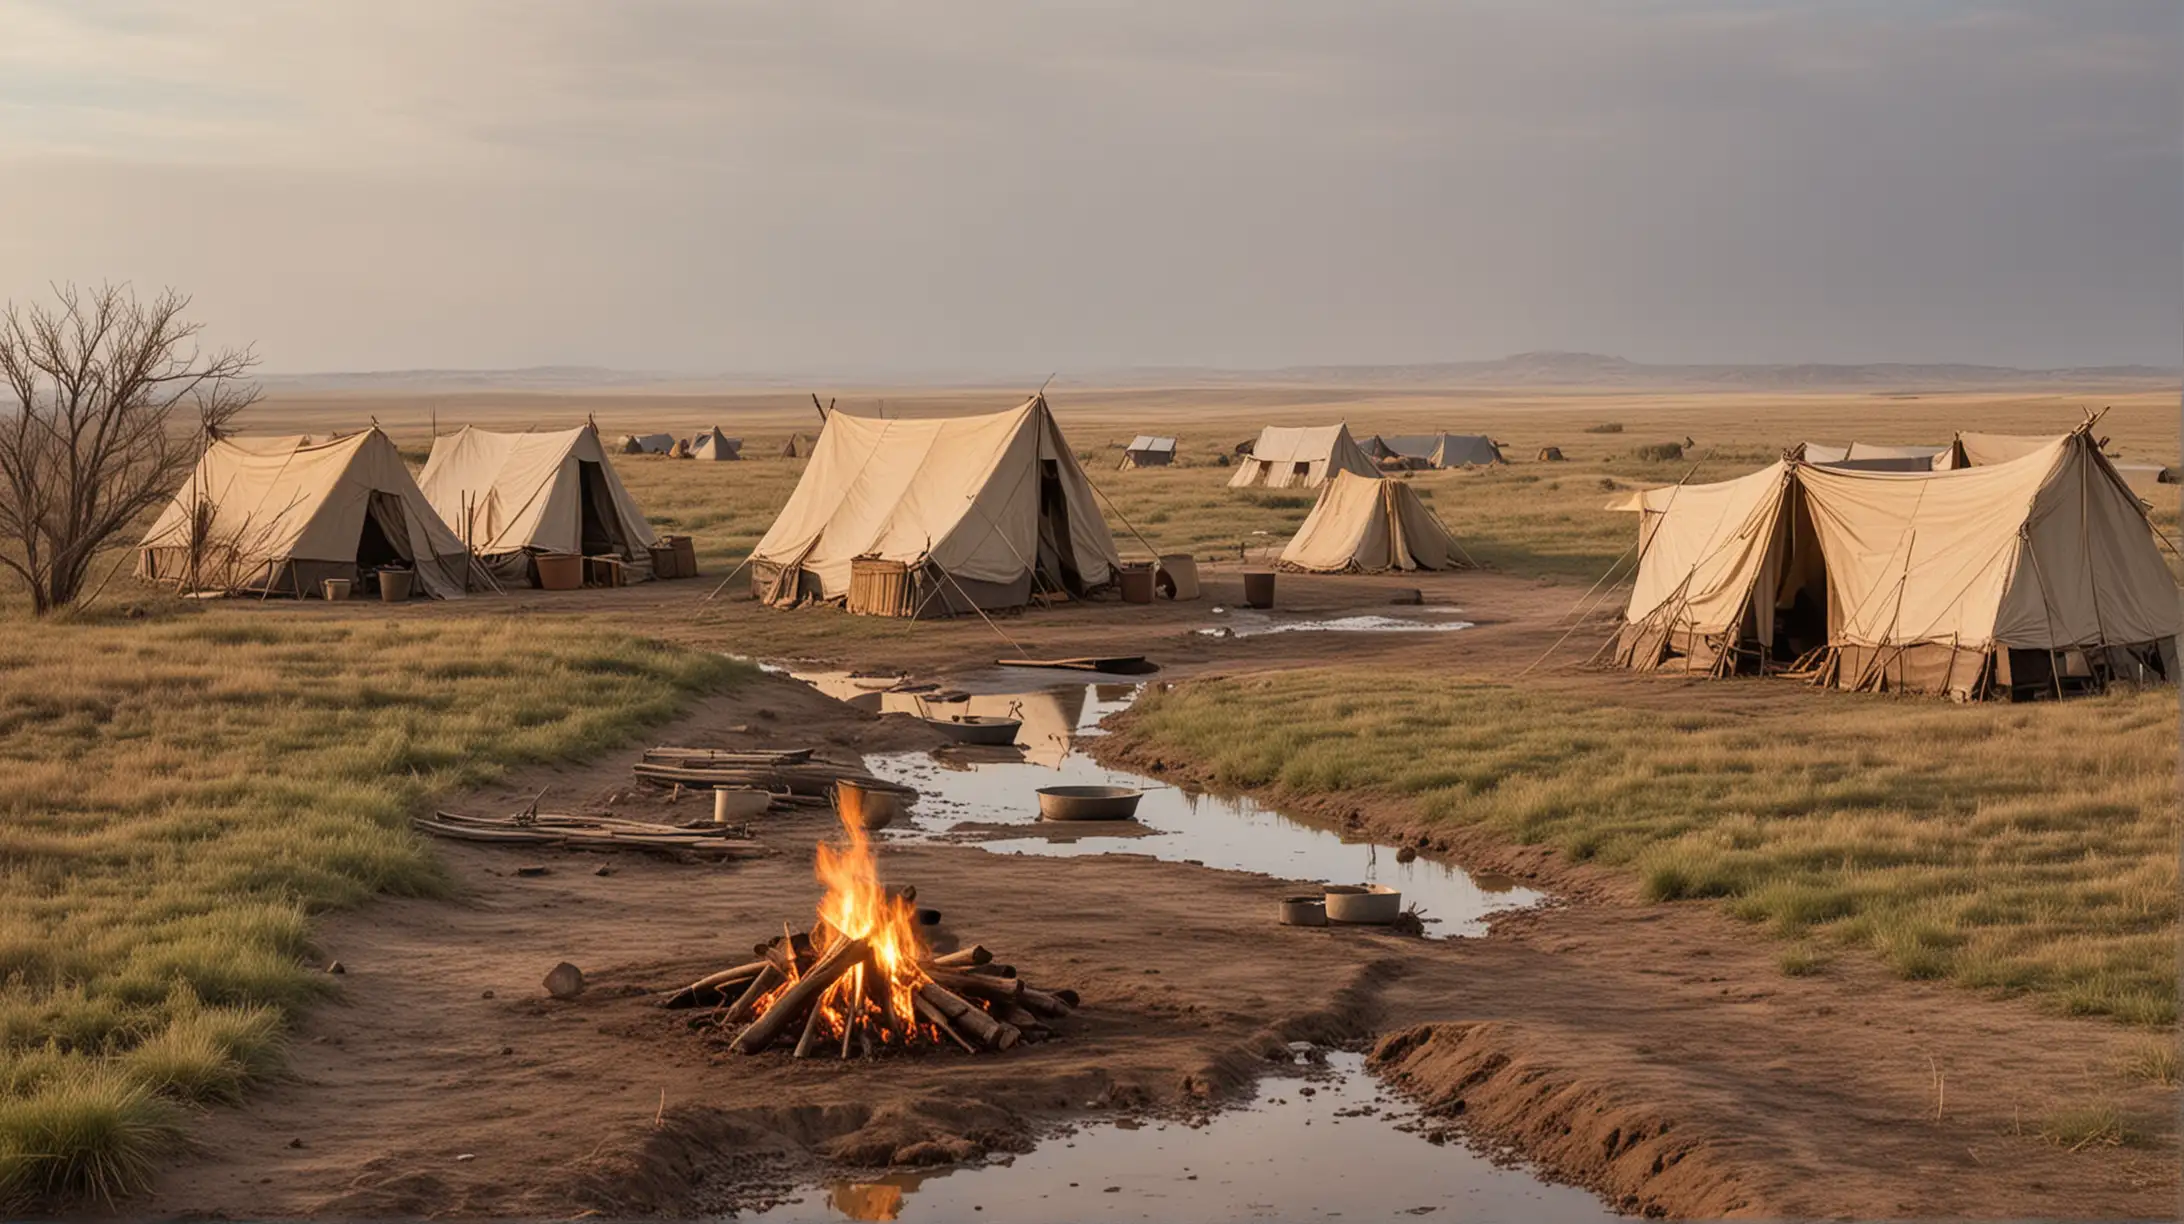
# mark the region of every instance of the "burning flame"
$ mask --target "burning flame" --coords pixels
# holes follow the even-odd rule
[[[883,985],[890,992],[893,1016],[914,1020],[913,990],[926,979],[918,964],[923,948],[917,935],[914,908],[909,901],[885,888],[879,880],[876,854],[861,823],[843,818],[849,840],[839,852],[822,842],[817,847],[815,875],[827,890],[818,907],[819,929],[834,937],[865,938],[881,983],[865,982],[866,968],[855,969],[823,997],[822,1005],[846,1019],[849,1000],[868,998],[868,989]]]

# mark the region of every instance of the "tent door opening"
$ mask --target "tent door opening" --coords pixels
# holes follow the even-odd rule
[[[580,548],[585,555],[594,556],[612,553],[628,555],[629,551],[618,529],[618,519],[612,512],[613,498],[602,467],[598,462],[579,460],[579,471],[581,527]]]
[[[1038,569],[1034,584],[1082,595],[1085,585],[1071,545],[1072,536],[1067,501],[1056,460],[1042,459],[1040,463],[1040,491]]]
[[[408,527],[403,506],[397,496],[375,491],[369,497],[356,551],[356,563],[359,585],[364,590],[376,592],[378,588],[377,571],[384,566],[412,566],[414,559],[407,545]]]
[[[1771,665],[1788,666],[1829,644],[1829,579],[1806,501],[1793,490],[1784,520],[1779,579],[1775,587],[1774,612],[1769,652]]]

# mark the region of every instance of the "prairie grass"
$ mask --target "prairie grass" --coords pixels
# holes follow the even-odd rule
[[[1123,742],[1207,762],[1220,785],[1270,787],[1295,794],[1376,793],[1408,800],[1425,822],[1468,826],[1627,873],[1650,901],[1704,900],[1792,944],[1784,971],[1808,971],[1832,952],[1859,948],[1906,977],[1942,979],[1997,993],[2030,995],[2059,1010],[2157,1026],[2176,1019],[2177,805],[2175,790],[2175,694],[2156,691],[2029,706],[1959,704],[1798,690],[1771,704],[1698,702],[1670,713],[1643,704],[1646,687],[1518,688],[1438,677],[1327,669],[1211,680],[1150,694],[1122,722]],[[1743,694],[1765,682],[1723,681]]]
[[[2172,1033],[2146,1039],[2126,1056],[2120,1069],[2128,1078],[2166,1088],[2174,1088],[2184,1076],[2184,1067],[2180,1067],[2180,1056],[2176,1034]]]
[[[2078,1151],[2097,1146],[2133,1146],[2142,1141],[2142,1137],[2118,1108],[2108,1102],[2058,1108],[2042,1116],[2034,1130],[2039,1139],[2070,1151]]]
[[[231,1101],[278,1064],[286,1017],[326,992],[329,979],[310,968],[311,915],[381,894],[437,894],[448,881],[404,819],[436,793],[486,782],[514,765],[589,755],[669,716],[696,692],[741,674],[738,665],[581,624],[492,617],[423,621],[331,613],[279,618],[245,608],[185,609],[169,600],[164,615],[144,620],[90,617],[25,626],[0,639],[0,1197],[124,1193],[180,1138],[176,1105]]]

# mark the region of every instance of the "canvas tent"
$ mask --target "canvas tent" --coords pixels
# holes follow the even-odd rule
[[[998,413],[932,418],[871,418],[840,411],[830,414],[794,492],[751,556],[754,592],[774,606],[841,600],[853,611],[898,615],[938,615],[1027,605],[1035,590],[1079,596],[1112,583],[1120,560],[1088,480],[1040,394],[1018,407]]]
[[[1988,465],[1926,472],[1873,472],[1788,461],[1728,483],[1650,490],[1644,496],[1638,577],[1615,650],[1622,666],[1727,673],[1796,660],[1791,669],[1814,681],[1845,688],[1945,692],[1959,697],[2032,696],[2100,686],[2110,677],[2175,681],[2179,598],[2141,505],[2081,428],[2011,460]]]
[[[1413,461],[1420,467],[1438,469],[1466,466],[1484,466],[1507,463],[1497,445],[1485,435],[1458,435],[1443,431],[1424,435],[1372,435],[1360,445],[1368,456],[1383,463]]]
[[[616,448],[621,454],[670,454],[678,441],[673,435],[664,433],[642,435],[622,435],[617,441]]]
[[[367,585],[382,565],[413,569],[418,594],[458,599],[468,587],[469,557],[461,542],[433,510],[387,435],[375,428],[318,443],[301,436],[228,438],[211,443],[190,477],[141,542],[137,574],[147,579],[176,582],[190,589],[233,590],[312,596],[323,595],[323,579],[336,578]]]
[[[808,457],[814,444],[812,439],[802,433],[793,433],[784,444],[779,453],[780,458],[791,458]]]
[[[651,578],[650,549],[658,540],[638,506],[615,473],[592,425],[567,430],[531,433],[492,432],[470,427],[436,438],[419,483],[431,503],[499,580],[510,582],[536,582],[535,555],[544,553],[620,557],[627,582]]]
[[[1177,438],[1140,435],[1134,438],[1125,449],[1120,466],[1120,470],[1172,465],[1177,445]]]
[[[697,460],[720,461],[740,460],[741,439],[727,437],[716,426],[709,428],[698,436],[691,447],[691,456]]]
[[[1322,573],[1464,568],[1471,564],[1451,535],[1407,482],[1340,472],[1322,487],[1315,507],[1279,557],[1279,568]]]
[[[1376,476],[1379,470],[1352,438],[1345,423],[1328,426],[1304,427],[1265,427],[1229,482],[1229,487],[1317,488],[1338,471],[1350,471],[1362,476]]]

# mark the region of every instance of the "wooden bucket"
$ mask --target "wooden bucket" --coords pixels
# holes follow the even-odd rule
[[[850,585],[845,604],[847,611],[858,614],[898,617],[908,617],[915,613],[914,597],[915,585],[910,567],[905,563],[869,557],[852,559]]]
[[[668,537],[676,557],[676,577],[687,578],[698,576],[699,571],[695,553],[694,538],[688,535],[678,535]]]
[[[576,554],[540,554],[534,559],[539,589],[551,591],[565,591],[581,589],[584,578],[584,557]]]

